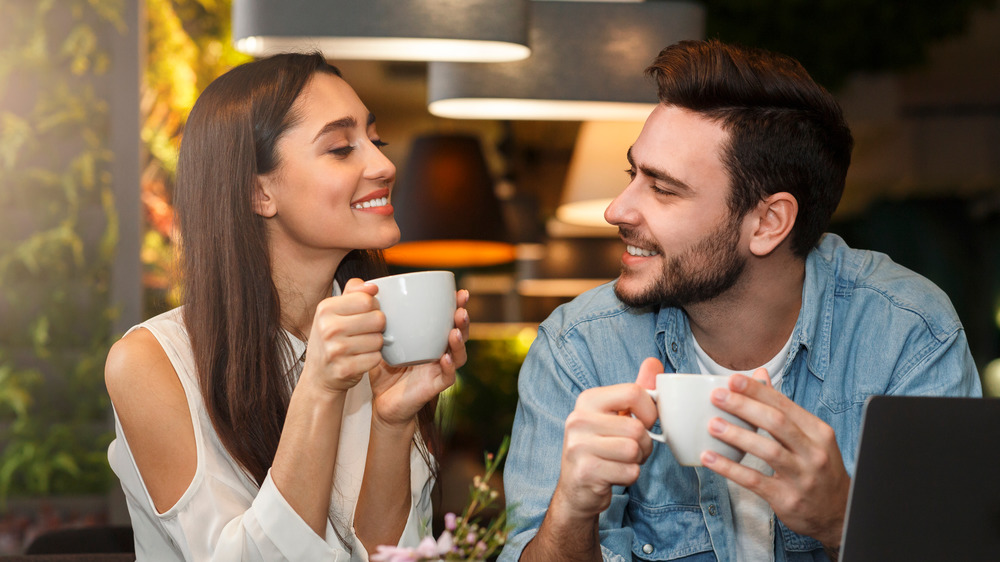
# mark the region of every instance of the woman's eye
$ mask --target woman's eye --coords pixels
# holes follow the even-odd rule
[[[381,148],[386,146],[390,143],[380,140],[382,139],[372,139],[371,142],[377,147],[381,149]]]
[[[339,157],[345,157],[351,154],[355,147],[351,145],[347,145],[342,147],[332,149],[327,152],[335,155]]]

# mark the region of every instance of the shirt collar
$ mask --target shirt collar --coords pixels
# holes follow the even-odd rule
[[[823,381],[830,362],[834,300],[837,289],[837,277],[834,273],[833,256],[837,247],[845,245],[841,238],[833,234],[825,234],[817,247],[810,252],[806,259],[801,308],[791,338],[791,347],[788,359],[790,365],[802,347],[808,351],[809,370]],[[672,367],[675,372],[687,372],[696,367],[694,351],[690,343],[691,333],[687,317],[683,310],[673,307],[661,307],[656,313],[656,339],[665,367]]]

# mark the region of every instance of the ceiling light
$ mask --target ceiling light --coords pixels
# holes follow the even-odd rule
[[[531,54],[527,42],[528,0],[233,0],[232,15],[234,40],[237,50],[256,56],[285,52],[321,51],[328,59],[398,60],[403,61],[517,61]]]
[[[532,55],[522,61],[488,64],[448,62],[431,62],[428,71],[428,108],[431,113],[440,117],[480,119],[577,120],[644,120],[657,104],[655,85],[644,77],[644,71],[661,49],[679,40],[702,38],[704,26],[704,10],[698,3],[683,1],[633,2],[608,2],[533,0],[531,4],[529,39]]]

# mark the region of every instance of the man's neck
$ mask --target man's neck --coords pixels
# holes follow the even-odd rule
[[[792,258],[778,263],[754,264],[760,267],[749,267],[737,285],[713,300],[684,307],[694,336],[703,350],[717,363],[732,370],[745,370],[759,367],[774,357],[788,340],[799,316],[805,268],[804,260]]]

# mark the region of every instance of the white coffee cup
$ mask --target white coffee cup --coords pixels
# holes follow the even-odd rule
[[[403,366],[438,361],[448,348],[448,335],[454,327],[454,316],[456,309],[456,287],[454,274],[449,271],[424,271],[388,276],[367,281],[380,289],[375,296],[386,319],[382,352],[383,359],[392,366]]]
[[[661,373],[656,376],[656,389],[647,391],[657,404],[662,434],[647,432],[653,439],[669,446],[679,464],[687,466],[702,466],[700,456],[703,451],[710,450],[738,463],[744,455],[744,451],[735,448],[711,436],[708,431],[708,425],[711,418],[719,417],[736,426],[754,430],[750,424],[718,408],[711,403],[710,396],[715,388],[726,387],[730,377],[704,374],[689,374]]]

